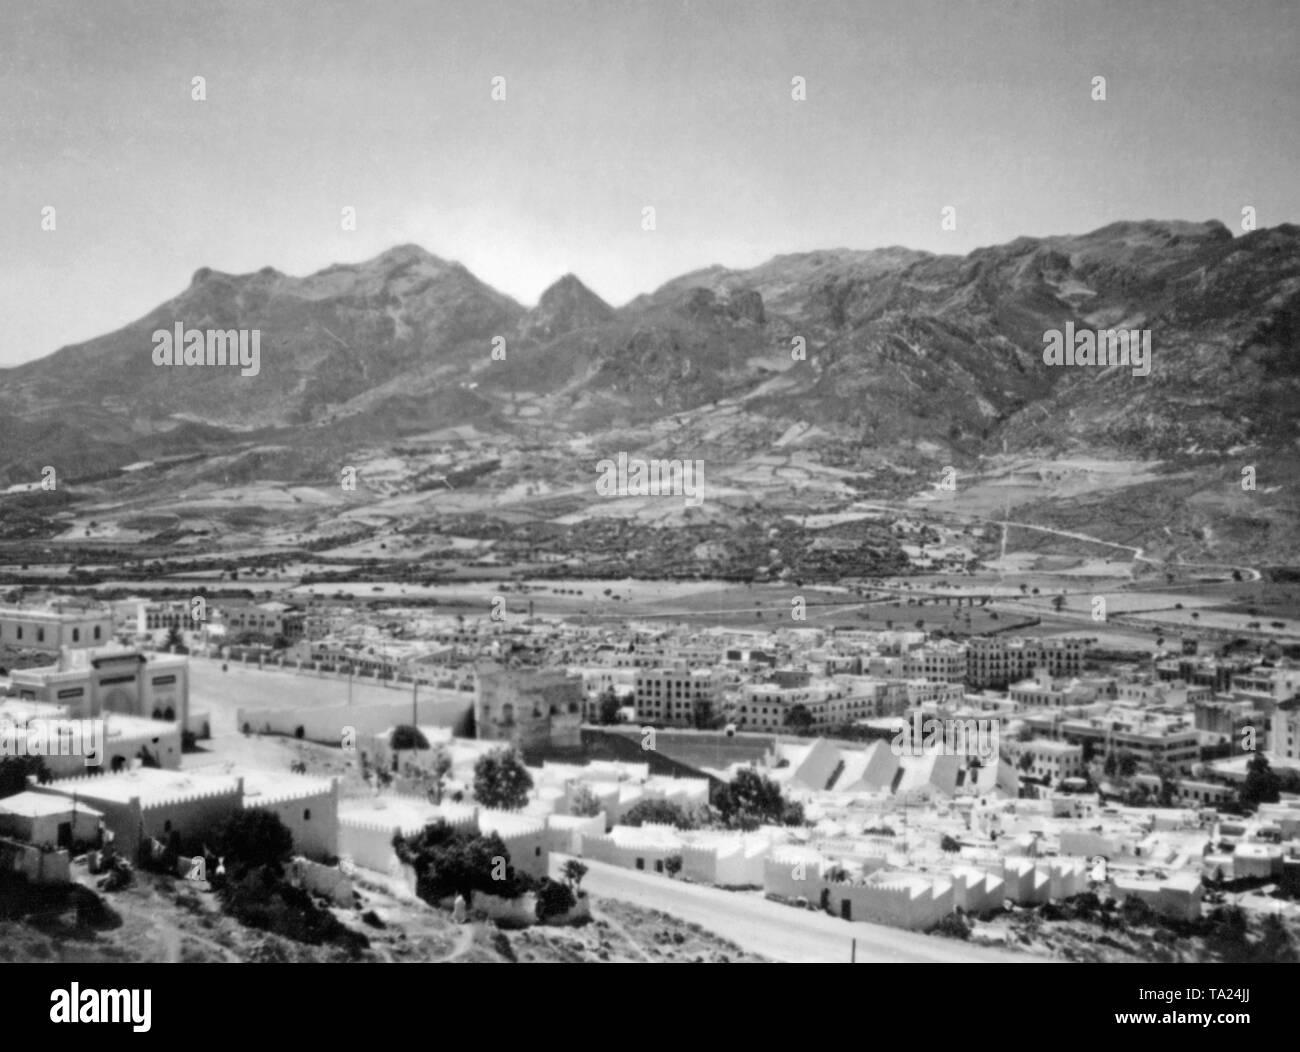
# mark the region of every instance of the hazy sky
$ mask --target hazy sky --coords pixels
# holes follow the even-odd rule
[[[750,266],[784,251],[897,244],[952,253],[1029,234],[1084,232],[1120,218],[1219,219],[1239,233],[1242,206],[1255,206],[1260,227],[1300,220],[1300,6],[1292,0],[1236,3],[860,0],[839,3],[792,0],[399,0],[228,3],[8,0],[0,19],[0,365],[14,364],[119,327],[181,291],[199,266],[242,273],[270,265],[296,276],[413,240],[528,304],[568,270],[617,305],[673,276],[711,263]],[[958,230],[940,230],[940,209],[956,206]],[[341,230],[342,207],[357,208],[357,231]],[[1106,102],[1091,100],[1093,76],[1106,76]],[[191,99],[191,78],[206,77],[206,102]],[[491,100],[492,77],[506,77],[506,101]],[[791,99],[793,76],[806,77],[806,102]],[[41,209],[56,207],[56,231],[41,230]],[[653,233],[640,227],[645,205],[657,209]]]

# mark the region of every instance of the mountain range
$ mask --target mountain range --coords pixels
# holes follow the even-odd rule
[[[118,477],[127,466],[186,455],[188,467],[157,484],[158,500],[203,479],[232,485],[265,479],[332,486],[340,464],[408,445],[422,436],[474,435],[504,450],[573,450],[576,461],[631,450],[670,457],[705,457],[725,469],[793,455],[805,466],[868,480],[925,493],[943,466],[985,480],[1032,461],[1022,478],[1044,479],[1043,462],[1133,464],[1131,478],[1052,497],[1036,509],[1047,520],[1109,524],[1111,512],[1131,510],[1137,486],[1160,508],[1168,501],[1202,508],[1186,551],[1253,551],[1283,561],[1293,555],[1296,468],[1300,431],[1300,227],[1288,224],[1234,236],[1220,222],[1120,221],[1087,234],[1019,239],[959,256],[892,248],[791,253],[743,271],[716,266],[683,275],[615,309],[569,273],[528,309],[455,264],[409,244],[364,261],[293,278],[270,267],[240,276],[200,268],[181,293],[117,331],[0,372],[0,484],[31,483],[51,464],[70,482]],[[179,324],[192,328],[261,330],[261,369],[253,378],[226,367],[156,367],[150,334]],[[1070,324],[1077,329],[1143,329],[1151,332],[1151,372],[1045,365],[1043,333]],[[555,487],[580,482],[591,468],[542,455],[539,478]],[[1156,541],[1182,512],[1125,535]],[[1253,494],[1236,484],[1247,464],[1260,479]],[[1016,493],[1016,503],[1033,509],[1034,493]]]

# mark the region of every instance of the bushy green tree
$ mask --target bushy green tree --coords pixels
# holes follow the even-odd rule
[[[1247,775],[1238,793],[1238,801],[1243,810],[1253,811],[1262,803],[1276,803],[1279,799],[1281,788],[1281,781],[1278,775],[1273,771],[1266,755],[1258,752],[1247,764]]]
[[[512,749],[500,749],[482,756],[475,765],[473,787],[475,798],[483,807],[516,810],[521,808],[527,803],[529,791],[533,788],[532,778],[519,756]]]
[[[38,756],[9,756],[0,758],[0,798],[12,796],[27,790],[28,786],[28,776],[35,776],[38,782],[43,783],[50,781],[50,776],[42,757]]]
[[[715,803],[724,822],[731,828],[752,829],[763,824],[802,824],[804,819],[802,806],[786,802],[778,785],[751,768],[742,768],[732,780],[718,792]]]
[[[565,880],[573,887],[579,887],[589,868],[582,862],[571,858],[564,863],[561,873]]]
[[[575,906],[576,898],[573,891],[567,884],[544,878],[536,891],[536,904],[535,911],[538,921],[544,923],[555,917],[565,914]]]
[[[674,803],[661,799],[648,799],[637,802],[620,820],[620,824],[632,826],[640,826],[647,823],[671,825],[679,829],[687,830],[696,828],[695,818],[689,811]]]
[[[276,870],[289,860],[293,852],[293,840],[291,832],[274,812],[260,809],[250,809],[235,812],[218,827],[215,837],[218,855],[224,858],[227,871],[237,875],[253,868],[267,867]]]
[[[393,729],[390,739],[390,747],[395,750],[429,750],[430,745],[425,735],[417,727],[410,725],[400,725]]]
[[[802,734],[809,732],[815,721],[811,712],[805,705],[797,704],[787,710],[784,723],[797,733]]]
[[[611,688],[600,695],[598,705],[598,714],[599,722],[604,725],[610,725],[618,722],[618,711],[621,706],[619,698]]]
[[[590,788],[584,784],[576,787],[571,800],[569,810],[572,815],[586,817],[592,817],[602,812],[603,808],[601,802]]]
[[[468,900],[475,890],[507,898],[515,897],[531,888],[531,879],[510,865],[509,852],[498,834],[483,835],[456,829],[439,819],[412,838],[395,837],[394,848],[399,859],[413,867],[417,876],[416,894],[432,904],[460,893]]]

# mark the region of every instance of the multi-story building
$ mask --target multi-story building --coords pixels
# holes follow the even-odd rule
[[[933,681],[924,678],[907,680],[905,685],[908,708],[924,705],[933,705],[942,706],[959,704],[963,700],[964,692],[960,683],[944,681]]]
[[[1229,751],[1233,754],[1254,750],[1245,747],[1253,736],[1253,748],[1258,748],[1267,740],[1270,729],[1270,721],[1266,713],[1257,708],[1251,700],[1207,697],[1197,699],[1193,704],[1194,727],[1199,731],[1222,736],[1229,744]],[[1247,736],[1247,728],[1253,728],[1253,735]]]
[[[993,687],[1005,688],[1008,684],[1022,680],[1041,668],[1053,677],[1077,677],[1083,670],[1084,652],[1089,641],[1081,638],[1059,637],[1046,639],[993,637],[974,637],[966,643],[966,684],[975,688]]]
[[[1010,698],[1017,708],[1029,710],[1046,708],[1059,709],[1084,705],[1096,699],[1096,691],[1076,680],[1057,680],[1040,668],[1034,678],[1011,685],[1008,692]]]
[[[1194,648],[1191,653],[1158,661],[1155,666],[1157,678],[1164,681],[1179,680],[1194,686],[1205,687],[1216,693],[1224,693],[1230,689],[1234,676],[1249,671],[1253,663],[1244,659],[1234,660],[1210,657],[1196,657]]]
[[[713,717],[718,697],[718,691],[722,681],[721,673],[712,669],[691,669],[683,664],[670,668],[637,668],[634,683],[634,703],[639,720],[673,726],[701,726]]]
[[[830,679],[816,679],[803,686],[783,686],[776,682],[746,683],[736,691],[729,709],[729,719],[741,730],[779,731],[790,728],[789,713],[797,706],[804,707],[812,718],[811,731],[825,731],[848,723],[899,714],[907,707],[907,684],[901,681],[891,682],[868,676],[837,676]]]
[[[1279,666],[1258,666],[1247,671],[1235,672],[1231,678],[1232,691],[1265,696],[1275,701],[1284,701],[1300,693],[1300,668],[1287,663]]]
[[[1274,759],[1300,760],[1300,699],[1293,698],[1278,705],[1273,713],[1269,738],[1268,752]]]
[[[1189,716],[1172,716],[1116,706],[1105,712],[1084,718],[1065,719],[1052,724],[1060,739],[1078,744],[1091,743],[1097,755],[1130,753],[1145,764],[1164,763],[1185,773],[1200,759],[1200,735]],[[1029,720],[1030,725],[1040,729],[1035,721]]]
[[[245,633],[252,633],[273,638],[280,636],[291,642],[303,637],[305,632],[305,613],[290,605],[274,601],[257,604],[223,603],[219,609],[228,639],[232,641]]]
[[[118,625],[133,635],[143,635],[173,628],[184,631],[200,628],[203,622],[193,620],[191,602],[183,600],[166,600],[132,599],[113,604],[119,612]]]
[[[967,667],[966,650],[964,646],[946,641],[942,641],[910,650],[905,656],[903,674],[908,679],[922,679],[952,683],[963,683],[966,677]]]
[[[1034,739],[1025,743],[1013,742],[1009,750],[1018,761],[1026,755],[1031,757],[1030,763],[1025,773],[1052,786],[1059,785],[1064,779],[1083,777],[1086,773],[1082,747],[1076,744],[1045,739]]]
[[[52,653],[65,649],[101,647],[112,641],[114,624],[112,610],[105,605],[63,598],[30,605],[25,604],[0,607],[0,644],[14,648]]]

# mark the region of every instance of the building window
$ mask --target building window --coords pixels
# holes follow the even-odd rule
[[[304,809],[303,817],[305,821],[311,821],[311,809]]]
[[[79,628],[72,628],[72,638],[73,642],[79,642]]]
[[[636,869],[641,870],[645,870],[645,862],[644,858],[636,858]]]
[[[94,626],[94,638],[97,640],[101,638],[101,626]]]
[[[18,626],[16,630],[17,634],[16,638],[20,641],[23,637],[23,630],[22,626]]]
[[[45,631],[43,627],[37,627],[37,642],[44,642],[45,636]]]

